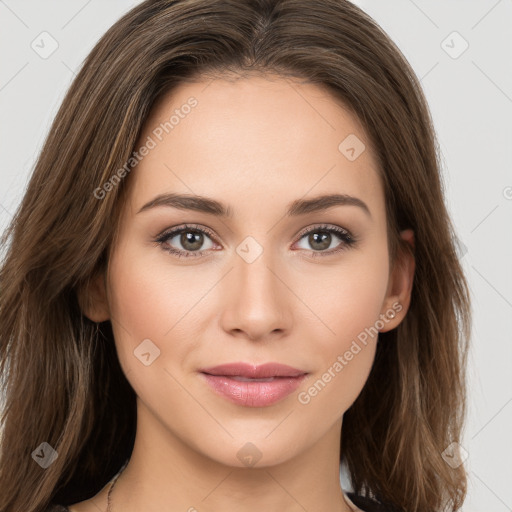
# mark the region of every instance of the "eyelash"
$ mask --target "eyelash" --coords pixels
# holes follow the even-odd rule
[[[309,251],[312,257],[320,257],[329,256],[348,249],[357,243],[357,239],[347,230],[337,226],[323,224],[309,228],[301,232],[298,236],[297,242],[306,236],[313,232],[326,232],[334,234],[343,241],[338,248],[327,251]],[[207,235],[211,238],[215,238],[213,232],[206,228],[196,225],[186,224],[178,228],[173,228],[162,233],[154,241],[160,245],[162,249],[170,253],[179,258],[183,257],[187,258],[191,257],[196,258],[205,256],[204,251],[185,251],[172,248],[164,244],[170,239],[184,232],[199,232]]]

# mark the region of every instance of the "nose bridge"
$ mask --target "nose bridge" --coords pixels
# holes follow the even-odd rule
[[[242,258],[236,265],[236,274],[242,288],[239,292],[243,294],[246,292],[251,295],[253,300],[259,297],[263,299],[268,303],[275,297],[276,291],[275,289],[278,284],[275,275],[271,270],[275,265],[270,250],[266,250],[253,261],[249,262]]]
[[[228,290],[229,297],[225,305],[224,318],[224,328],[228,330],[243,330],[249,338],[253,339],[263,337],[276,330],[285,330],[289,329],[290,313],[290,297],[283,283],[276,275],[282,267],[277,261],[272,250],[266,249],[254,239],[247,238],[237,247],[234,262],[234,267]]]

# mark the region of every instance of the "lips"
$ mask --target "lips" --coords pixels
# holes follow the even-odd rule
[[[230,363],[200,370],[201,375],[213,391],[234,403],[249,407],[264,407],[280,401],[294,391],[300,384],[306,376],[307,372],[286,365],[275,363],[268,363],[258,366],[245,363]]]
[[[276,377],[296,377],[308,373],[293,367],[287,365],[276,363],[268,363],[257,366],[240,362],[235,363],[230,363],[203,369],[199,371],[211,375],[222,376],[239,377],[247,379],[266,379]]]

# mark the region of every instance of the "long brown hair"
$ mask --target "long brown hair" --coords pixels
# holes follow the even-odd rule
[[[380,335],[374,364],[365,387],[344,416],[340,460],[346,463],[354,490],[408,512],[458,511],[468,490],[464,465],[452,468],[441,454],[453,442],[459,442],[466,412],[465,369],[471,319],[469,291],[456,251],[454,230],[445,205],[438,148],[428,107],[416,76],[398,48],[368,15],[345,0],[147,0],[130,11],[112,26],[91,51],[68,92],[48,134],[23,200],[3,237],[5,252],[0,270],[0,367],[5,404],[2,417],[0,473],[0,512],[39,512],[51,501],[68,504],[94,496],[110,479],[130,454],[134,442],[136,415],[135,395],[118,364],[110,322],[96,325],[82,314],[80,297],[91,277],[106,271],[122,204],[122,193],[129,174],[100,199],[95,191],[126,165],[134,149],[144,122],[156,100],[184,80],[200,76],[223,77],[228,73],[269,72],[300,79],[326,88],[357,115],[376,151],[385,192],[390,251],[393,258],[400,247],[399,230],[414,229],[416,266],[410,309],[400,326]],[[53,449],[58,456],[43,470],[36,457],[50,457]],[[88,495],[80,494],[79,488],[89,489]]]

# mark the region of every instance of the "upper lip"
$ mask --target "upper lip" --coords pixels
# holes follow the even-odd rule
[[[263,364],[257,366],[253,364],[241,362],[236,362],[234,363],[229,363],[207,368],[200,369],[200,372],[212,375],[223,376],[238,376],[248,378],[294,377],[303,375],[308,372],[286,365],[272,362]]]

